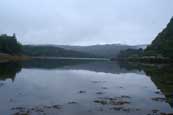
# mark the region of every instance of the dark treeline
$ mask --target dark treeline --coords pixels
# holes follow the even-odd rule
[[[122,60],[128,58],[126,57],[131,57],[135,58],[136,57],[143,56],[144,50],[140,48],[141,49],[129,49],[120,51],[120,52],[117,58],[122,59]]]
[[[0,53],[4,53],[14,55],[23,53],[22,52],[22,46],[17,40],[15,34],[12,35],[14,36],[9,36],[5,34],[1,35],[0,36]]]

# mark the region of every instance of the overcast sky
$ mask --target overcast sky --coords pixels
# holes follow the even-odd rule
[[[104,44],[111,43],[109,44],[117,43],[134,45],[139,44],[147,44],[151,42],[155,37],[166,25],[169,21],[173,14],[173,0],[0,0],[0,35],[5,33],[9,34],[16,33],[18,40],[24,44],[58,44],[81,45]]]

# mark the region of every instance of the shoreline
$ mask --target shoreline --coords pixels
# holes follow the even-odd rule
[[[23,61],[27,60],[32,59],[30,56],[22,55],[14,55],[4,54],[0,53],[0,63],[10,62]]]
[[[53,60],[93,60],[98,61],[96,60],[105,61],[110,61],[115,62],[113,61],[126,62],[135,62],[139,63],[154,64],[172,64],[173,62],[173,60],[172,60],[168,58],[147,58],[149,57],[145,58],[129,58],[125,59],[111,58],[112,59],[106,58],[88,58],[80,57],[82,58],[78,57],[57,57],[41,56],[34,56],[18,55],[12,55],[1,53],[0,54],[0,63],[12,62],[21,61],[25,61],[33,59],[38,59]]]
[[[50,60],[48,59],[52,60],[50,59],[55,60],[99,60],[108,61],[111,59],[105,58],[91,58],[77,57],[50,57],[46,56],[48,57],[44,56],[38,56],[36,57],[30,57],[33,59],[46,59]]]
[[[163,63],[168,64],[168,63],[172,64],[173,62],[173,60],[169,58],[160,58],[146,57],[140,57],[142,58],[138,57],[140,58],[124,58],[120,59],[116,58],[118,59],[113,58],[109,60],[114,61],[129,62],[134,62],[143,63],[158,64],[165,64]]]
[[[13,62],[21,61],[25,61],[34,59],[38,59],[51,60],[93,60],[98,61],[96,60],[100,61],[99,60],[105,61],[109,61],[111,59],[105,58],[86,58],[80,57],[82,58],[78,57],[53,57],[39,56],[35,56],[31,57],[33,56],[19,55],[14,55],[4,54],[0,53],[0,63]]]

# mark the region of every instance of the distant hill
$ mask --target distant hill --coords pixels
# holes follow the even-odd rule
[[[21,45],[17,40],[15,34],[12,36],[7,36],[5,33],[4,35],[0,35],[0,52],[1,56],[0,57],[2,57],[2,54],[19,55],[35,56],[52,57],[71,57],[90,58],[109,58],[116,57],[119,52],[123,50],[132,49],[136,49],[143,48],[147,45],[139,45],[133,46],[117,44],[111,44],[99,45],[83,46],[79,46],[61,45]]]
[[[145,44],[141,45],[136,45],[132,47],[135,47],[135,49],[146,49],[147,47],[147,45]]]
[[[146,47],[146,45],[141,45],[131,46],[127,45],[115,44],[107,44],[103,45],[99,45],[85,46],[78,46],[62,45],[58,45],[58,47],[65,48],[63,49],[77,51],[87,53],[101,57],[108,58],[116,57],[119,53],[120,51],[130,49],[137,49]]]
[[[77,51],[67,50],[62,48],[56,47],[58,46],[44,45],[23,45],[23,54],[30,56],[41,56],[45,57],[43,56],[48,57],[46,56],[55,57],[86,57],[95,58],[96,56],[90,54]]]
[[[146,48],[145,53],[147,55],[151,55],[165,57],[173,58],[173,17],[172,17],[166,28],[161,32],[160,32],[150,45]]]

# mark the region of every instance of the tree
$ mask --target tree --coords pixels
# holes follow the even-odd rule
[[[9,36],[5,34],[1,34],[3,35],[0,35],[0,52],[3,53],[12,54],[10,55],[20,54],[22,50],[22,45],[16,40],[16,36],[14,33],[13,36]]]

